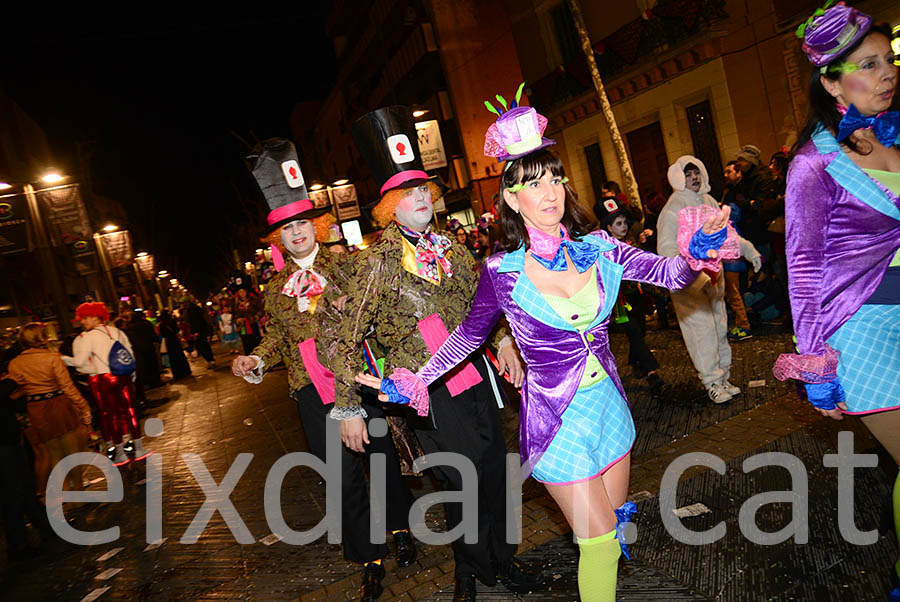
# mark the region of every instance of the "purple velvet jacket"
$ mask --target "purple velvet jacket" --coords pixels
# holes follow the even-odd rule
[[[788,169],[785,201],[786,243],[790,296],[798,354],[820,356],[825,353],[824,344],[861,306],[879,285],[893,256],[900,245],[900,199],[864,172],[842,150],[832,133],[820,128],[810,141],[799,150]]]
[[[601,305],[597,315],[588,328],[581,332],[576,330],[550,307],[524,273],[525,249],[521,248],[513,252],[491,255],[487,260],[469,314],[417,375],[428,385],[463,360],[482,344],[501,315],[505,314],[527,368],[522,394],[519,447],[526,473],[530,473],[529,458],[538,458],[547,447],[561,425],[561,416],[574,396],[584,371],[589,353],[594,353],[624,398],[624,392],[608,342],[607,328],[610,314],[617,300],[621,279],[634,280],[673,289],[685,288],[697,276],[682,257],[663,258],[618,241],[602,231],[583,237],[586,241],[601,248],[602,252],[596,262]]]

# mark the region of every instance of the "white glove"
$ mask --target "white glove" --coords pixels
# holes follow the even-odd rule
[[[749,260],[753,268],[754,272],[759,273],[762,266],[763,260],[761,255],[757,255]]]

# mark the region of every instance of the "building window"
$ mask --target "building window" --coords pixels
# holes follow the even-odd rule
[[[707,100],[691,106],[686,109],[693,145],[693,154],[705,164],[709,177],[711,190],[714,197],[720,199],[724,186],[723,167],[709,101]]]
[[[579,56],[581,52],[581,48],[577,32],[574,25],[574,20],[567,1],[563,1],[551,11],[551,15],[560,53],[564,64],[568,63]]]
[[[605,169],[603,163],[599,145],[597,142],[584,148],[584,152],[588,167],[595,202],[602,197],[601,190],[602,186],[607,180]]]

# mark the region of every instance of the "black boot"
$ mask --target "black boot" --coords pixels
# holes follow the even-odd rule
[[[537,569],[513,556],[505,563],[499,563],[495,565],[498,580],[500,581],[511,591],[518,594],[522,594],[541,589],[546,586],[546,580],[541,572]]]
[[[374,562],[370,562],[364,565],[363,578],[360,591],[361,593],[360,602],[375,602],[383,592],[383,587],[381,582],[385,575],[385,570],[381,563]]]
[[[397,564],[398,567],[408,567],[414,562],[417,556],[417,549],[409,530],[396,531],[393,535],[394,539]]]
[[[476,591],[475,576],[471,574],[456,575],[454,595],[452,600],[455,602],[472,602],[476,600]]]
[[[652,397],[658,397],[662,392],[664,386],[664,382],[655,372],[648,375],[647,380],[649,385],[649,389]]]

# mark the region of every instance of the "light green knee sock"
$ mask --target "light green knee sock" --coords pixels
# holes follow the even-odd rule
[[[597,537],[585,539],[577,538],[580,554],[578,570],[578,586],[582,602],[615,602],[618,562],[621,549],[614,530],[606,534]]]
[[[898,539],[898,543],[900,543],[900,475],[899,473],[894,485],[892,500],[895,532]],[[900,561],[899,559],[895,565],[895,570],[900,578]]]

